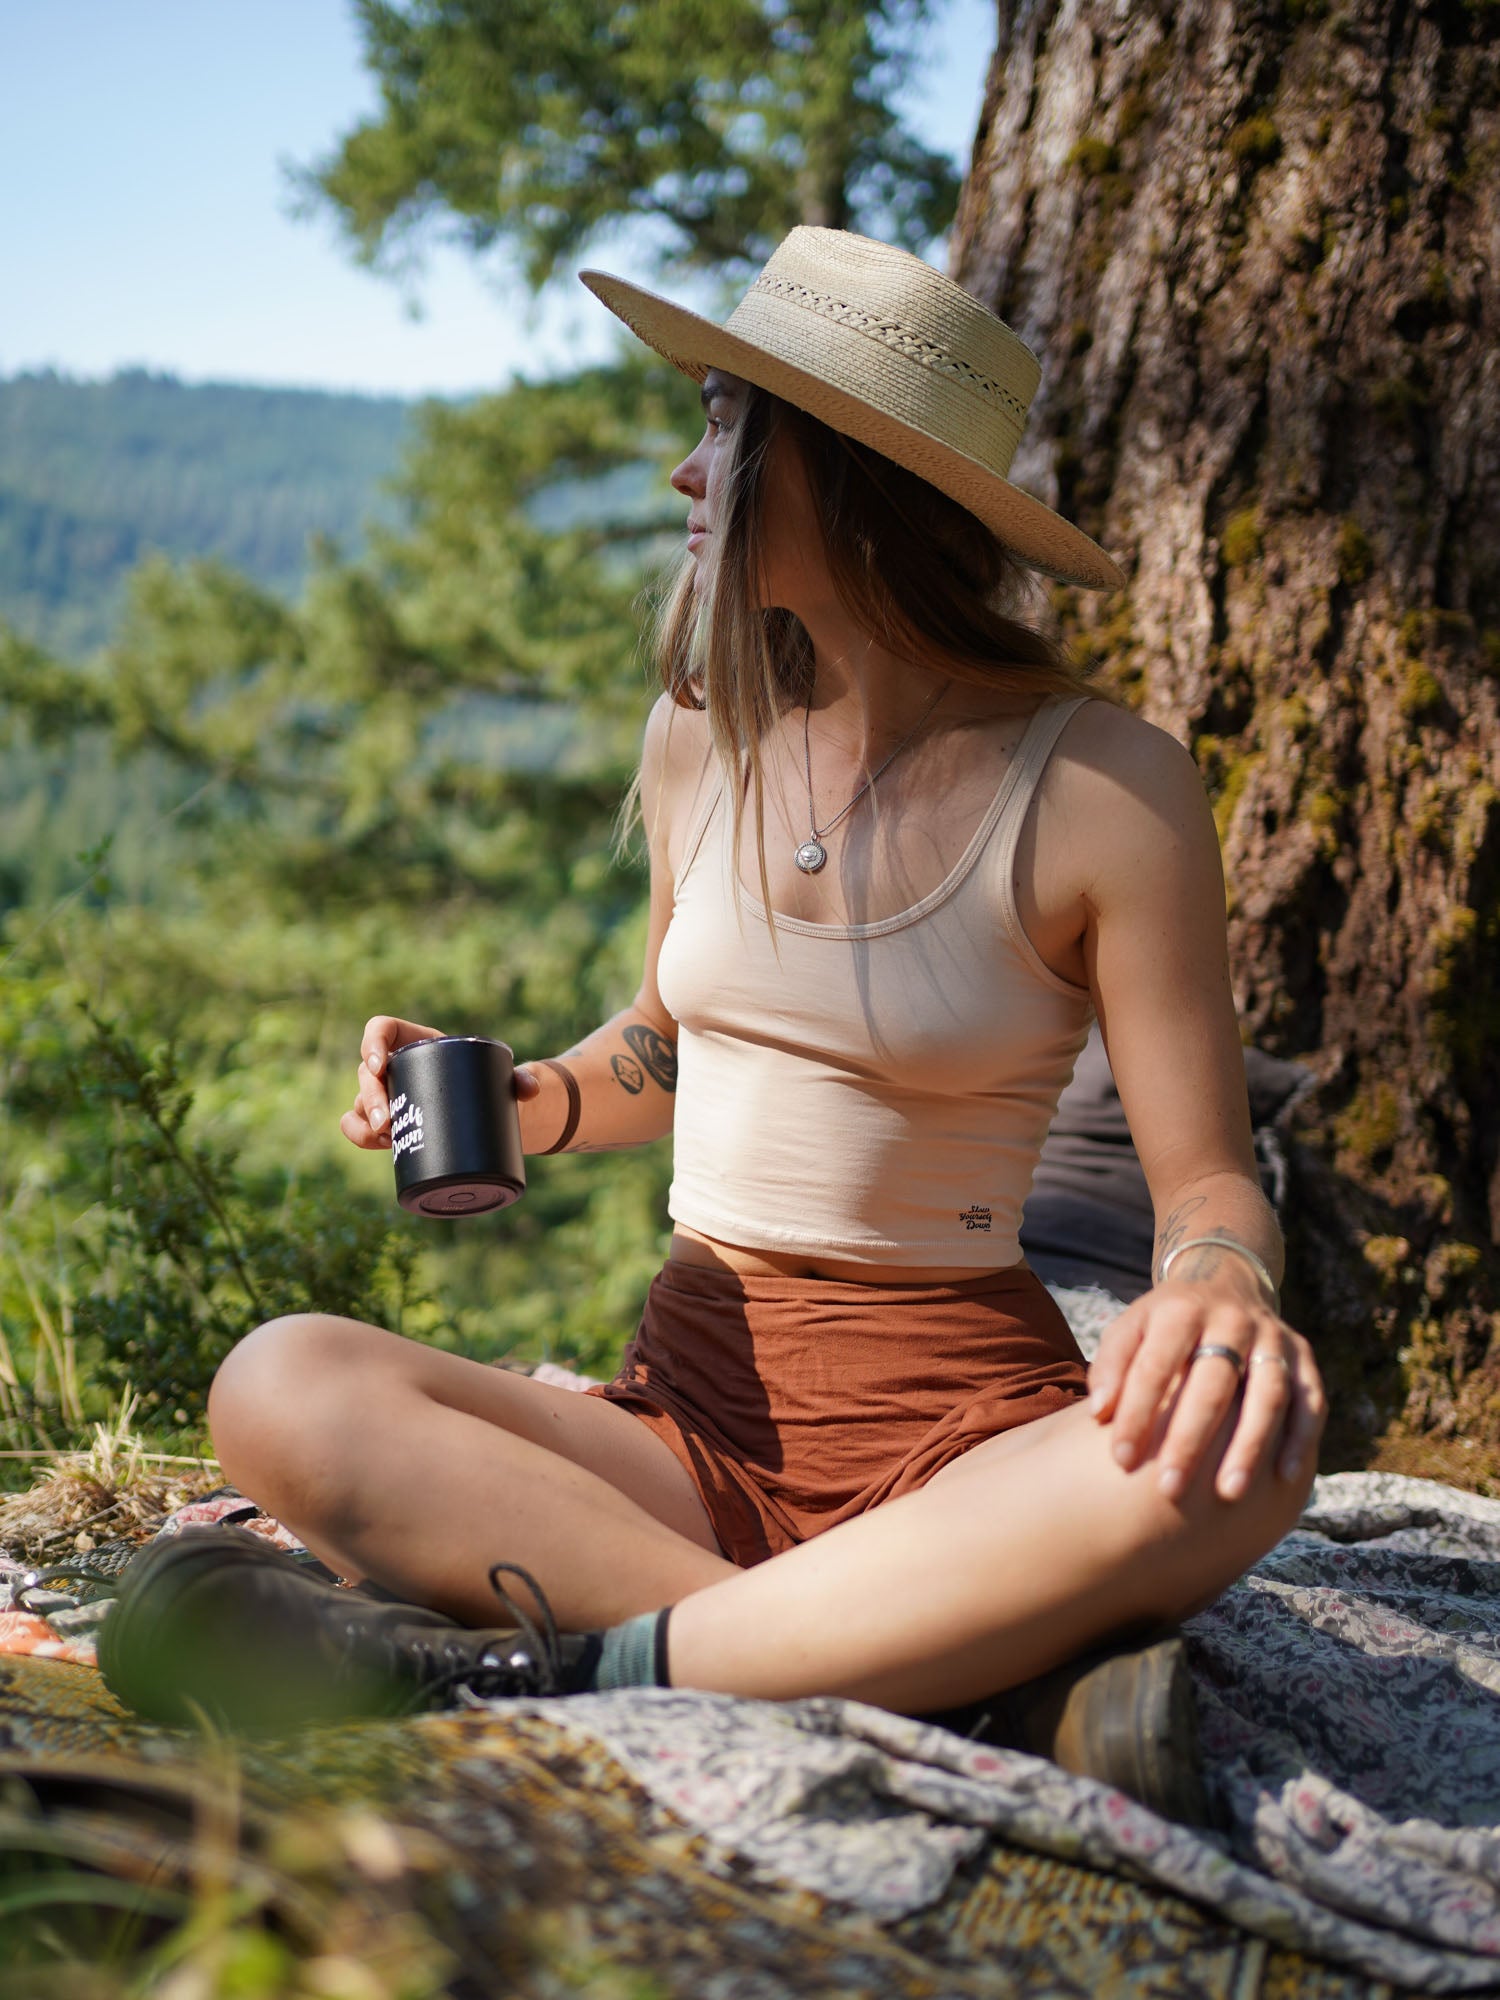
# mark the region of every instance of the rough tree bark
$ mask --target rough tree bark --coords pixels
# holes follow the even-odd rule
[[[1063,627],[1145,713],[1192,745],[1213,795],[1225,847],[1236,988],[1247,1036],[1312,1064],[1318,1082],[1295,1118],[1290,1308],[1324,1352],[1335,1404],[1326,1463],[1387,1463],[1490,1486],[1500,1480],[1500,1294],[1500,700],[1500,0],[1002,0],[999,41],[952,252],[953,273],[1038,348],[1045,375],[1015,476],[1097,535],[1126,565],[1130,586],[1104,604],[1058,592]]]

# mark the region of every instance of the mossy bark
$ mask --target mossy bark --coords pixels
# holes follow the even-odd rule
[[[1500,1471],[1500,1061],[1500,28],[1495,0],[1195,0],[1118,9],[1093,0],[1002,3],[999,42],[952,247],[953,272],[1044,356],[1043,380],[1013,476],[1100,538],[1128,570],[1128,589],[1102,601],[1059,590],[1063,628],[1150,717],[1195,747],[1218,806],[1226,859],[1236,993],[1248,1037],[1313,1065],[1319,1082],[1298,1113],[1289,1221],[1290,1307],[1323,1353],[1335,1401],[1327,1463],[1388,1462],[1489,1484]]]

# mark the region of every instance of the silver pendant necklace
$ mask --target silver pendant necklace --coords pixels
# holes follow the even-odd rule
[[[951,684],[945,681],[909,731],[840,811],[820,829],[816,826],[815,807],[810,758],[810,725],[811,691],[804,712],[804,753],[809,811],[809,838],[798,846],[794,855],[795,864],[802,873],[815,874],[823,868],[828,858],[822,837],[835,828],[869,790],[902,750],[907,747],[932,714]]]

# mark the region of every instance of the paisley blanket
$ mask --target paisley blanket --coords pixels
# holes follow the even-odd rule
[[[310,1797],[365,1806],[443,1846],[458,1900],[436,1923],[487,1953],[500,1948],[489,1931],[538,1856],[551,1856],[551,1894],[608,1954],[627,1948],[672,1995],[1067,1993],[1372,1996],[1378,1990],[1500,1994],[1500,1504],[1430,1482],[1369,1473],[1320,1478],[1299,1527],[1187,1630],[1220,1833],[1168,1826],[1107,1788],[869,1707],[828,1699],[774,1705],[668,1689],[483,1706],[465,1713],[310,1732],[295,1745],[245,1750],[246,1797],[281,1812]],[[190,1770],[202,1746],[124,1716],[98,1684],[83,1632],[40,1657],[0,1659],[0,1774],[110,1767],[128,1790],[131,1770]]]
[[[794,1883],[888,1923],[940,1905],[962,1868],[999,1840],[1170,1890],[1259,1936],[1428,1993],[1500,1991],[1500,1503],[1428,1482],[1352,1473],[1320,1480],[1301,1524],[1253,1572],[1188,1626],[1211,1781],[1227,1830],[1208,1835],[1164,1823],[1115,1793],[1029,1757],[987,1748],[859,1704],[828,1700],[772,1705],[672,1691],[586,1697],[544,1705],[567,1729],[594,1736],[657,1801],[769,1881]]]

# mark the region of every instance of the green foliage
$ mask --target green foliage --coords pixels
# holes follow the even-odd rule
[[[1242,122],[1229,135],[1227,146],[1231,157],[1242,170],[1251,173],[1274,162],[1281,154],[1282,141],[1273,119],[1268,113],[1259,113]]]
[[[212,1996],[212,2000],[325,2000],[329,1994],[359,1995],[359,2000],[436,2000],[452,1991],[459,1960],[440,1934],[442,1848],[422,1853],[398,1828],[361,1803],[285,1803],[269,1817],[261,1804],[248,1831],[241,1818],[244,1778],[224,1741],[205,1734],[180,1763],[163,1765],[158,1781],[131,1810],[128,1775],[111,1809],[82,1808],[44,1772],[0,1787],[0,1959],[6,1996],[67,1996],[67,2000],[139,2000],[145,1995]],[[591,1971],[578,1948],[521,1916],[512,1928],[516,1956],[536,1957],[561,1984]],[[162,1858],[146,1877],[131,1856],[133,1823],[147,1812]]]
[[[367,1196],[361,1199],[286,1169],[237,1174],[234,1152],[193,1137],[187,1128],[194,1097],[170,1048],[146,1054],[120,1029],[86,1009],[92,1035],[70,1081],[84,1104],[106,1106],[117,1126],[115,1145],[88,1162],[95,1180],[100,1278],[80,1307],[77,1323],[82,1339],[96,1338],[104,1381],[133,1388],[146,1417],[167,1412],[178,1422],[200,1419],[213,1373],[233,1345],[262,1321],[286,1312],[319,1309],[401,1329],[416,1253],[415,1242],[393,1236],[389,1209]]]
[[[1256,751],[1235,755],[1230,752],[1222,738],[1205,733],[1194,740],[1194,751],[1210,795],[1215,822],[1221,842],[1225,840],[1245,789],[1256,769],[1264,761],[1264,752]]]
[[[1414,720],[1442,706],[1443,696],[1440,684],[1428,667],[1415,661],[1409,664],[1398,697],[1398,707],[1404,717]]]
[[[799,221],[857,228],[919,250],[946,225],[957,199],[957,178],[947,160],[924,147],[903,127],[890,102],[929,10],[925,0],[793,0],[654,1],[651,6],[585,0],[356,0],[368,64],[379,82],[382,106],[300,181],[308,201],[331,206],[363,259],[399,267],[438,218],[479,253],[504,240],[519,253],[529,284],[539,286],[626,215],[655,224],[663,261],[724,273],[760,262],[786,230]]]
[[[72,665],[0,628],[0,1421],[60,1443],[127,1377],[162,1427],[196,1421],[216,1360],[257,1319],[309,1305],[375,1319],[486,1358],[546,1356],[611,1369],[665,1248],[668,1147],[530,1163],[527,1198],[497,1218],[437,1226],[396,1210],[387,1153],[359,1154],[340,1138],[363,1020],[382,1011],[508,1040],[522,1059],[566,1047],[634,996],[645,935],[645,868],[611,839],[652,696],[640,655],[643,600],[680,544],[685,507],[665,481],[699,425],[696,386],[654,358],[633,354],[616,365],[420,414],[390,520],[353,556],[319,545],[301,598],[241,554],[137,563],[112,643],[92,662]],[[691,0],[648,9],[467,0],[380,5],[360,10],[383,102],[323,172],[322,187],[368,255],[384,254],[443,211],[476,248],[505,237],[537,279],[621,217],[654,217],[671,255],[727,277],[797,220],[845,221],[920,247],[951,214],[956,177],[905,134],[887,100],[927,15],[922,0],[701,9]],[[200,407],[159,383],[150,392],[169,415]],[[194,521],[217,519],[208,487],[186,509]]]
[[[11,1138],[30,1134],[31,1184],[72,1209],[69,1337],[104,1389],[131,1389],[146,1420],[197,1424],[213,1373],[231,1346],[258,1322],[284,1311],[318,1307],[399,1327],[408,1301],[417,1244],[392,1232],[388,1207],[284,1166],[237,1172],[235,1150],[194,1129],[192,1091],[171,1048],[144,1051],[130,1034],[83,1002],[81,1028],[60,1014],[65,992],[53,987],[38,1006],[16,1008],[3,1022]],[[13,1356],[44,1307],[33,1279],[20,1302],[0,1289],[0,1329]],[[28,1260],[28,1205],[19,1187],[10,1199],[4,1247],[24,1278],[40,1260],[40,1244]],[[45,1425],[47,1401],[34,1369],[28,1385],[12,1365],[11,1414]],[[57,1411],[76,1430],[87,1413],[81,1403]]]
[[[1409,1282],[1417,1275],[1411,1266],[1411,1243],[1403,1236],[1377,1234],[1367,1238],[1361,1247],[1364,1260],[1379,1276],[1385,1288],[1390,1289],[1403,1280]]]
[[[1233,514],[1226,523],[1221,540],[1221,553],[1224,561],[1230,568],[1241,568],[1258,559],[1262,549],[1262,527],[1258,508],[1253,506]]]
[[[1401,1108],[1395,1089],[1387,1082],[1377,1081],[1362,1095],[1356,1096],[1335,1120],[1335,1135],[1340,1148],[1353,1154],[1362,1163],[1376,1166],[1389,1158],[1401,1131]]]
[[[411,421],[411,406],[399,400],[259,388],[184,385],[173,378],[133,369],[104,382],[77,382],[42,372],[0,381],[0,613],[30,639],[76,657],[104,643],[111,635],[128,575],[153,549],[177,558],[212,555],[273,590],[293,594],[307,575],[309,539],[317,534],[357,546],[368,516],[395,518],[379,487],[394,469]]]
[[[1279,729],[1294,740],[1304,738],[1313,728],[1313,713],[1305,697],[1301,693],[1295,692],[1276,704],[1275,717]]]
[[[1085,136],[1077,141],[1068,154],[1065,165],[1078,168],[1086,177],[1094,178],[1115,172],[1118,162],[1116,148],[1108,142],[1095,136]]]
[[[1368,536],[1352,516],[1346,516],[1341,520],[1335,543],[1335,556],[1337,571],[1341,582],[1353,588],[1369,576],[1373,560],[1373,548]]]
[[[119,639],[97,666],[68,667],[13,639],[0,653],[0,905],[11,904],[9,972],[0,1030],[7,1093],[0,1198],[26,1269],[61,1271],[68,1326],[48,1344],[16,1267],[1,1324],[17,1356],[13,1423],[54,1441],[99,1412],[98,1395],[128,1376],[160,1423],[196,1419],[216,1360],[260,1317],[317,1304],[470,1349],[612,1365],[663,1250],[667,1150],[535,1166],[528,1199],[500,1222],[433,1227],[394,1209],[388,1156],[357,1157],[336,1133],[363,1019],[387,1011],[508,1038],[522,1056],[563,1048],[632,996],[643,939],[643,868],[613,854],[613,822],[651,698],[638,657],[637,596],[683,516],[663,477],[696,422],[696,387],[659,364],[634,359],[567,384],[525,385],[462,410],[431,409],[405,474],[410,528],[355,565],[327,554],[296,608],[219,565],[150,563],[136,575]],[[56,1384],[74,1350],[97,1394],[63,1407]],[[77,991],[109,996],[86,1030],[73,1005]]]

